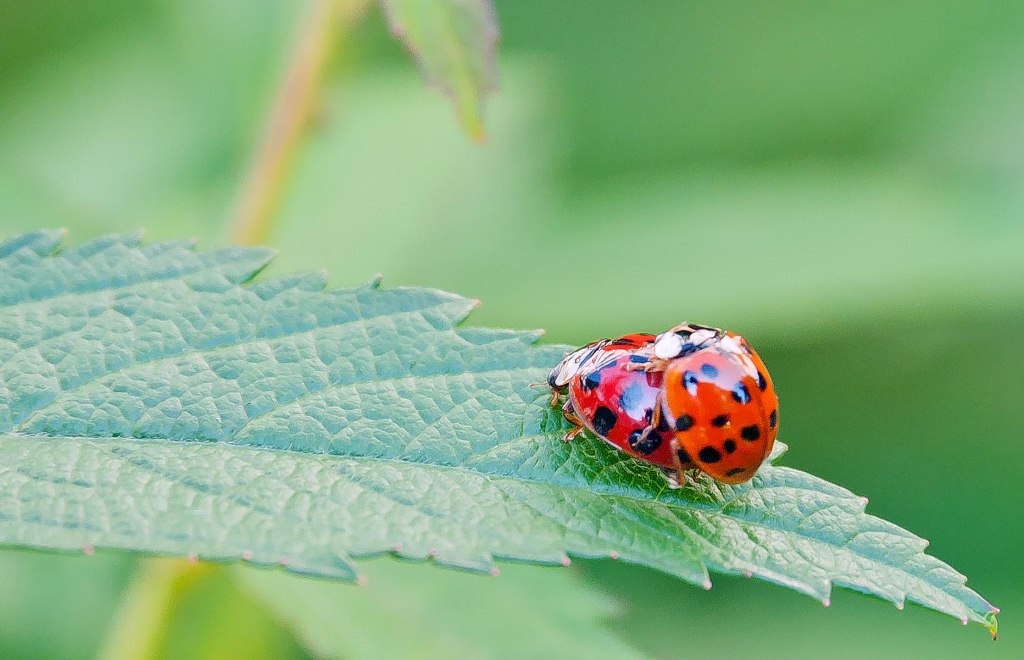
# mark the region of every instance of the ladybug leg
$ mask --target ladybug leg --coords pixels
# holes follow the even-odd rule
[[[585,429],[581,426],[576,426],[565,434],[562,439],[564,443],[570,442]]]
[[[685,487],[690,484],[692,480],[687,473],[685,468],[679,458],[679,443],[674,433],[670,439],[670,444],[674,465],[674,469],[666,469],[666,477],[669,483],[670,488],[676,489]]]
[[[531,383],[529,387],[549,387],[551,392],[550,404],[551,408],[557,408],[561,400],[561,397],[567,394],[568,386],[557,386],[553,385],[549,382],[544,382],[542,383]]]
[[[563,436],[563,442],[570,442],[580,433],[585,429],[582,421],[577,415],[570,401],[567,400],[562,410],[563,414],[568,421],[575,426],[571,429]]]
[[[660,429],[662,425],[660,393],[657,398],[654,406],[651,412],[651,418],[647,426],[642,431],[637,441],[638,445],[645,443],[650,434],[656,429]]]
[[[660,391],[656,398],[654,406],[651,411],[651,417],[649,429],[661,427],[662,421],[662,413],[661,396]],[[675,448],[673,448],[673,452],[675,452]]]
[[[648,425],[643,429],[638,439],[637,444],[645,443],[649,435],[656,430],[664,432],[670,430],[662,414],[661,393],[656,396],[654,407],[650,411],[650,417]],[[672,433],[670,443],[673,458],[674,468],[662,468],[671,488],[679,488],[686,483],[683,477],[683,469],[678,456],[676,440]]]

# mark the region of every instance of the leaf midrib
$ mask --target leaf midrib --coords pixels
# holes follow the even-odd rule
[[[568,483],[551,483],[514,474],[487,472],[467,466],[431,463],[396,457],[379,457],[305,452],[297,450],[268,447],[256,447],[223,442],[203,443],[165,438],[134,439],[130,438],[101,438],[85,436],[53,436],[6,433],[7,437],[37,441],[57,438],[72,441],[90,442],[98,445],[108,442],[130,442],[157,445],[169,443],[207,446],[211,444],[224,444],[262,452],[279,452],[314,458],[320,456],[327,458],[350,460],[361,463],[388,463],[396,465],[468,473],[490,480],[501,480],[516,481],[528,485],[571,490],[589,495],[599,494],[621,500],[640,503],[648,503],[652,500],[627,492],[600,492],[592,485],[587,486]],[[670,509],[698,508],[709,514],[732,520],[741,525],[764,529],[777,533],[790,534],[822,546],[844,551],[883,568],[900,571],[900,567],[885,563],[874,557],[868,556],[844,545],[837,545],[817,537],[807,535],[803,531],[783,529],[761,522],[735,517],[720,509],[701,502],[674,503],[656,499],[658,503]],[[940,591],[959,603],[957,597],[942,586],[929,582],[924,578],[903,571],[910,579],[920,581]],[[556,441],[559,431],[520,436],[524,439],[549,436]],[[774,487],[819,493],[812,488],[785,485]],[[639,517],[636,521],[649,529],[658,530]],[[964,610],[974,614],[978,613],[963,604]],[[564,523],[544,515],[560,526]],[[702,557],[701,561],[705,566],[710,562]],[[829,575],[828,580],[832,585],[835,579]],[[724,568],[713,564],[719,571]],[[751,566],[757,571],[761,567]],[[123,460],[125,456],[117,456]]]

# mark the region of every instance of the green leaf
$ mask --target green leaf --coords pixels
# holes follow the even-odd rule
[[[494,558],[568,564],[568,557],[616,557],[655,568],[709,588],[709,570],[760,577],[828,602],[833,583],[879,596],[901,606],[908,600],[995,629],[995,609],[965,585],[965,577],[923,552],[927,542],[864,511],[864,498],[798,470],[766,464],[748,484],[730,487],[703,478],[693,487],[672,491],[658,471],[592,439],[561,443],[566,421],[548,405],[543,379],[566,347],[532,346],[539,333],[456,327],[476,303],[435,290],[361,288],[325,292],[323,275],[302,275],[245,284],[271,258],[267,250],[233,248],[197,253],[181,242],[141,246],[139,236],[110,236],[55,254],[58,232],[37,232],[0,245],[0,543],[48,549],[115,548],[227,561],[243,559],[314,575],[355,579],[354,557],[386,553],[475,570],[492,570]]]
[[[486,95],[497,90],[497,78],[495,46],[499,36],[494,10],[489,0],[381,0],[381,5],[393,34],[401,40],[416,59],[423,74],[429,83],[436,86],[452,99],[461,122],[472,138],[483,140],[482,106]]]
[[[276,572],[239,569],[231,573],[243,588],[257,597],[318,657],[363,658],[369,657],[464,658],[502,657],[509,658],[535,657],[542,648],[544,657],[643,658],[601,622],[624,616],[622,605],[580,579],[573,571],[551,568],[544,570],[514,563],[503,567],[498,579],[484,579],[463,572],[431,574],[408,562],[378,560],[363,563],[368,579],[365,588],[353,589],[347,585],[307,579]],[[392,634],[399,620],[404,634]]]

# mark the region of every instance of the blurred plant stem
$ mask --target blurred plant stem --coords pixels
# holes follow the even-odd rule
[[[306,10],[275,98],[262,140],[254,155],[241,186],[230,230],[231,242],[248,245],[265,243],[270,233],[272,219],[280,201],[281,194],[300,139],[313,111],[325,64],[338,47],[345,32],[365,11],[369,0],[310,0]]]
[[[307,7],[275,98],[264,134],[241,185],[230,230],[231,242],[246,245],[264,243],[268,237],[272,220],[299,141],[312,113],[325,65],[337,47],[344,33],[364,12],[370,0],[310,0]],[[190,589],[218,569],[212,565],[169,559],[149,559],[140,563],[140,570],[124,596],[99,656],[111,660],[161,657],[164,648],[170,616]]]
[[[147,559],[139,563],[139,573],[124,596],[98,657],[108,660],[132,660],[161,657],[165,645],[170,615],[193,586],[213,570],[212,565],[169,559]]]

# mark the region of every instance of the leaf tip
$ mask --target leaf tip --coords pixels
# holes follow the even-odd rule
[[[613,560],[617,560],[620,556],[618,551],[612,550],[609,554],[609,558]]]
[[[369,283],[368,286],[373,289],[380,289],[382,285],[383,274],[378,272],[373,277]]]
[[[702,585],[705,590],[711,590],[713,586],[711,580],[706,580]]]
[[[560,561],[561,565],[564,567],[569,567],[572,563],[570,558],[566,555],[563,555]]]
[[[368,583],[368,578],[364,575],[358,575],[355,580],[355,584],[358,586],[366,586]]]
[[[250,550],[246,550],[241,553],[241,559],[244,561],[251,561],[253,558],[253,552]]]
[[[462,123],[467,134],[472,141],[478,144],[483,145],[488,142],[488,136],[483,126],[483,123],[477,116],[470,120],[464,119]]]
[[[492,567],[490,570],[490,575],[495,578],[499,577],[500,573],[500,569],[497,567]]]
[[[990,605],[989,611],[984,614],[980,621],[984,627],[988,630],[993,640],[996,641],[998,637],[998,623],[997,616],[1000,612],[1000,608]],[[966,617],[965,617],[961,619],[962,624]]]
[[[87,556],[91,556],[95,554],[95,549],[94,545],[90,543],[86,543],[82,549],[83,554]]]
[[[831,599],[826,597],[822,599],[821,604],[822,602],[823,607],[827,608],[830,607],[831,603]]]
[[[199,558],[197,553],[189,553],[187,557],[188,563],[193,565],[198,564]]]
[[[483,94],[475,93],[471,90],[452,90],[444,90],[454,104],[458,121],[464,132],[471,140],[479,145],[487,144],[488,138],[482,116]]]

